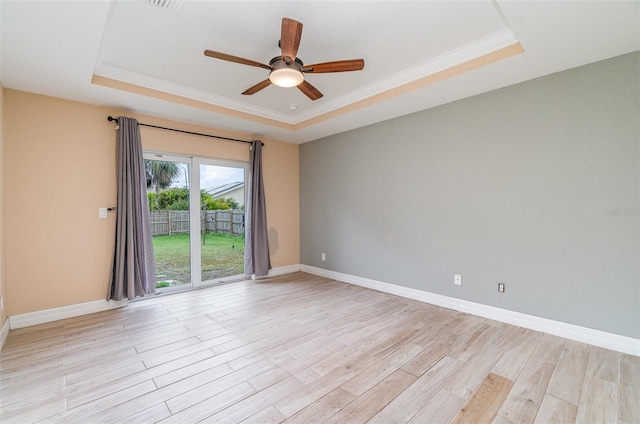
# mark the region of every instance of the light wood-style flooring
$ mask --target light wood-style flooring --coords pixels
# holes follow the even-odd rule
[[[640,358],[307,274],[297,273],[265,280],[242,282],[133,302],[125,308],[11,331],[0,356],[0,420],[4,423],[214,423],[500,423],[640,423]]]

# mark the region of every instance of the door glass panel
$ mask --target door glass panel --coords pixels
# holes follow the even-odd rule
[[[191,285],[191,256],[190,241],[191,233],[189,199],[190,195],[189,172],[190,164],[184,159],[177,159],[161,155],[151,155],[152,159],[145,159],[145,167],[147,175],[147,186],[156,270],[156,288],[158,292],[169,291],[175,288],[183,288]]]
[[[224,278],[244,275],[244,216],[245,194],[245,169],[241,166],[225,166],[210,164],[201,164],[199,169],[200,179],[200,218],[201,282],[214,282]]]

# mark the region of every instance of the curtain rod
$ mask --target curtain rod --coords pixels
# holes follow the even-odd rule
[[[171,131],[200,136],[219,139],[230,141],[247,143],[252,144],[252,141],[243,140],[225,137],[213,135],[194,132],[176,129],[146,124],[138,122],[138,126],[143,126]],[[114,121],[118,124],[118,119],[108,115],[108,121]],[[264,142],[260,144],[264,147]]]

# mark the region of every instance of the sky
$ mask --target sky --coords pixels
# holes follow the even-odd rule
[[[244,169],[231,167],[207,165],[201,165],[200,172],[201,189],[205,189],[207,190],[224,184],[241,181],[244,181]],[[188,165],[179,163],[178,165],[184,169],[180,177],[173,182],[172,187],[179,187],[181,188],[186,186],[185,171]]]
[[[229,183],[235,182],[244,181],[244,169],[240,168],[205,165],[201,165],[200,174],[201,188],[208,189]]]

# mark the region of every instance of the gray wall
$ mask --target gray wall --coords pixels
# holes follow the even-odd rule
[[[309,265],[640,339],[640,91],[640,53],[635,53],[559,73],[439,107],[300,145],[301,263]],[[453,286],[454,273],[463,274],[463,286]],[[498,282],[506,282],[506,294],[497,293]],[[328,256],[326,262],[321,261],[322,251]]]

